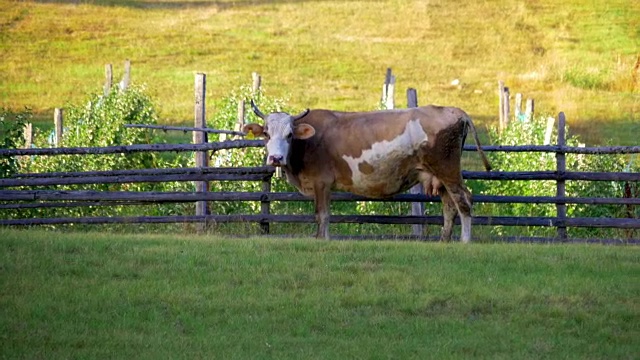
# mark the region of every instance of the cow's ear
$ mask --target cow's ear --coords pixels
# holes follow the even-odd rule
[[[242,131],[247,134],[252,134],[252,135],[257,137],[265,135],[264,134],[264,127],[256,123],[252,123],[243,126]]]
[[[312,125],[306,124],[300,124],[295,126],[294,131],[294,138],[299,139],[303,139],[301,140],[307,139],[315,135],[315,130]]]

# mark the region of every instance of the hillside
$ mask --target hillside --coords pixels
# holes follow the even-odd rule
[[[640,119],[640,83],[637,66],[640,53],[640,1],[622,0],[585,2],[581,0],[499,1],[295,1],[291,0],[181,1],[0,1],[0,105],[17,111],[30,106],[40,119],[51,119],[53,108],[84,101],[89,93],[101,90],[106,62],[115,64],[114,73],[119,78],[125,58],[133,62],[133,82],[146,85],[159,108],[164,123],[181,123],[193,118],[193,74],[204,71],[208,77],[209,114],[216,110],[215,101],[251,80],[251,71],[260,72],[267,95],[286,98],[293,108],[318,107],[346,110],[370,110],[377,106],[386,67],[392,67],[397,77],[397,106],[405,106],[404,92],[409,86],[418,89],[419,102],[458,106],[468,111],[482,127],[497,124],[497,80],[503,80],[515,92],[536,99],[536,111],[552,115],[564,110],[573,128],[591,145],[611,140],[613,144],[636,145]],[[450,85],[457,78],[460,86]]]

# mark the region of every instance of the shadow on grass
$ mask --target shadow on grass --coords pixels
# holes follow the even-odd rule
[[[582,143],[584,143],[588,146],[604,146],[608,145],[615,146],[636,146],[640,144],[638,137],[640,133],[640,119],[625,118],[627,119],[610,119],[606,120],[600,119],[584,119],[573,121],[569,121],[569,136],[577,135]]]
[[[634,118],[630,117],[621,119],[568,119],[568,137],[578,136],[579,140],[587,146],[636,146],[640,145],[640,141],[637,134],[640,133],[640,118]],[[493,145],[488,137],[487,129],[498,125],[497,115],[475,114],[469,113],[478,131],[482,145]],[[473,144],[468,138],[466,144]]]
[[[78,5],[83,4],[87,4],[99,6],[118,6],[145,9],[171,9],[216,7],[221,10],[250,7],[253,6],[272,5],[294,3],[320,2],[329,0],[247,0],[225,1],[153,1],[117,0],[36,0],[37,3],[58,4],[73,4]],[[374,2],[378,0],[365,0],[364,1]],[[364,0],[352,0],[355,2]]]

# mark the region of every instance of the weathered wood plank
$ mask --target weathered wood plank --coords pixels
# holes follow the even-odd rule
[[[144,223],[171,223],[212,222],[221,223],[225,222],[280,223],[315,223],[315,215],[249,215],[240,214],[236,215],[177,216],[171,216],[111,217],[56,218],[4,219],[0,219],[0,225],[23,226],[53,224],[110,224],[119,223],[123,224]],[[560,226],[583,227],[612,228],[640,229],[640,219],[598,218],[568,218],[563,220],[553,217],[489,217],[477,216],[472,218],[472,223],[476,225],[529,226]],[[442,224],[443,220],[442,216],[392,216],[370,215],[333,215],[330,219],[331,223],[349,223],[406,224]],[[455,222],[459,225],[459,218]]]
[[[212,201],[311,201],[311,198],[296,192],[213,192],[206,193],[194,192],[134,192],[122,191],[110,192],[75,190],[71,191],[63,190],[0,190],[0,201],[135,201],[151,203],[172,202],[190,202],[203,200]],[[640,205],[640,198],[585,198],[542,196],[508,196],[486,195],[473,195],[473,203],[505,203],[557,204],[555,203],[601,205],[605,204],[620,205]],[[336,193],[331,194],[332,201],[364,201],[387,202],[412,202],[419,201],[440,203],[440,197],[428,197],[418,194],[399,194],[389,198],[375,199],[368,198],[348,193]]]
[[[14,174],[10,178],[38,178],[61,177],[76,177],[99,176],[112,176],[135,175],[156,175],[179,174],[234,174],[238,175],[255,174],[272,175],[276,169],[272,166],[262,166],[260,167],[224,167],[182,168],[145,169],[112,170],[98,171],[74,172],[62,172],[34,173]]]
[[[493,171],[489,172],[481,171],[462,171],[463,178],[475,180],[552,180],[556,181],[563,180],[607,181],[640,181],[640,173],[620,172],[569,172],[559,173],[555,171],[530,171],[511,172]]]
[[[188,127],[184,127],[161,125],[133,124],[125,124],[125,128],[140,128],[155,129],[167,131],[200,132],[218,134],[226,134],[240,136],[245,136],[244,132],[229,130],[223,130],[207,128]]]
[[[47,148],[17,149],[0,149],[0,156],[44,155],[79,155],[94,154],[99,155],[125,153],[148,152],[159,152],[174,151],[178,152],[191,151],[202,151],[254,147],[264,147],[264,141],[260,140],[228,140],[223,142],[219,142],[202,144],[148,144],[122,145],[103,147],[77,147]]]
[[[640,153],[640,146],[618,146],[596,147],[574,147],[554,145],[486,145],[481,147],[484,152],[547,152],[551,153],[558,152],[563,152],[569,154],[627,154]],[[462,150],[469,151],[478,151],[474,145],[465,145]]]
[[[0,187],[23,186],[61,185],[72,184],[91,184],[107,179],[112,183],[141,182],[158,182],[148,180],[154,177],[171,176],[174,180],[169,181],[193,181],[198,176],[213,176],[205,179],[222,180],[243,180],[241,176],[247,176],[247,180],[252,179],[262,180],[259,176],[271,176],[275,168],[267,166],[254,168],[213,168],[209,167],[201,168],[151,169],[117,170],[111,171],[71,172],[32,174],[18,174],[10,178],[0,179]],[[463,178],[471,180],[573,180],[598,181],[640,181],[640,173],[614,172],[567,172],[560,174],[554,171],[525,172],[475,171],[463,171]]]
[[[255,147],[264,147],[264,140],[228,140],[221,142],[215,142],[203,144],[146,144],[126,145],[103,147],[77,147],[17,149],[0,149],[0,156],[45,155],[66,155],[89,154],[106,154],[129,153],[152,151],[160,152],[165,151],[200,151]],[[568,154],[627,154],[640,153],[640,146],[620,146],[598,147],[562,147],[555,145],[529,145],[515,146],[498,145],[494,146],[482,146],[483,151],[488,152],[498,151],[515,152],[556,152],[561,151]],[[467,145],[463,146],[465,151],[477,151],[476,146]]]
[[[249,174],[239,175],[233,174],[199,173],[192,173],[188,174],[145,175],[102,176],[58,178],[37,178],[15,179],[0,179],[0,187],[37,186],[67,185],[82,184],[92,184],[135,183],[151,183],[181,181],[260,181],[270,175],[254,174]]]
[[[206,74],[202,73],[197,73],[195,77],[195,96],[194,127],[199,128],[206,128]],[[207,151],[199,151],[194,153],[196,168],[204,168],[209,166],[209,157]],[[208,215],[209,213],[207,201],[197,201],[196,203],[195,216],[201,216]],[[193,132],[193,144],[203,144],[208,142],[208,134],[203,132]],[[201,192],[208,192],[209,188],[209,183],[206,181],[196,181],[195,184],[196,191]],[[204,225],[199,225],[199,232],[204,231]]]

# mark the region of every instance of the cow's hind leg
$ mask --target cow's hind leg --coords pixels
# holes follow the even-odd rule
[[[448,193],[444,187],[440,191],[441,200],[442,200],[444,222],[441,234],[441,241],[447,242],[451,240],[452,231],[455,218],[457,211],[456,205],[453,200]]]
[[[441,241],[450,241],[454,222],[457,211],[455,204],[440,180],[430,172],[421,172],[420,177],[425,195],[428,197],[440,195],[442,201],[444,222],[441,234]]]
[[[445,184],[446,190],[460,217],[461,225],[461,240],[464,244],[470,242],[471,238],[471,211],[472,207],[471,194],[462,184]],[[446,214],[445,216],[445,225],[446,223]],[[444,228],[443,230],[443,237],[444,235]],[[443,199],[443,205],[444,203],[444,197]]]

